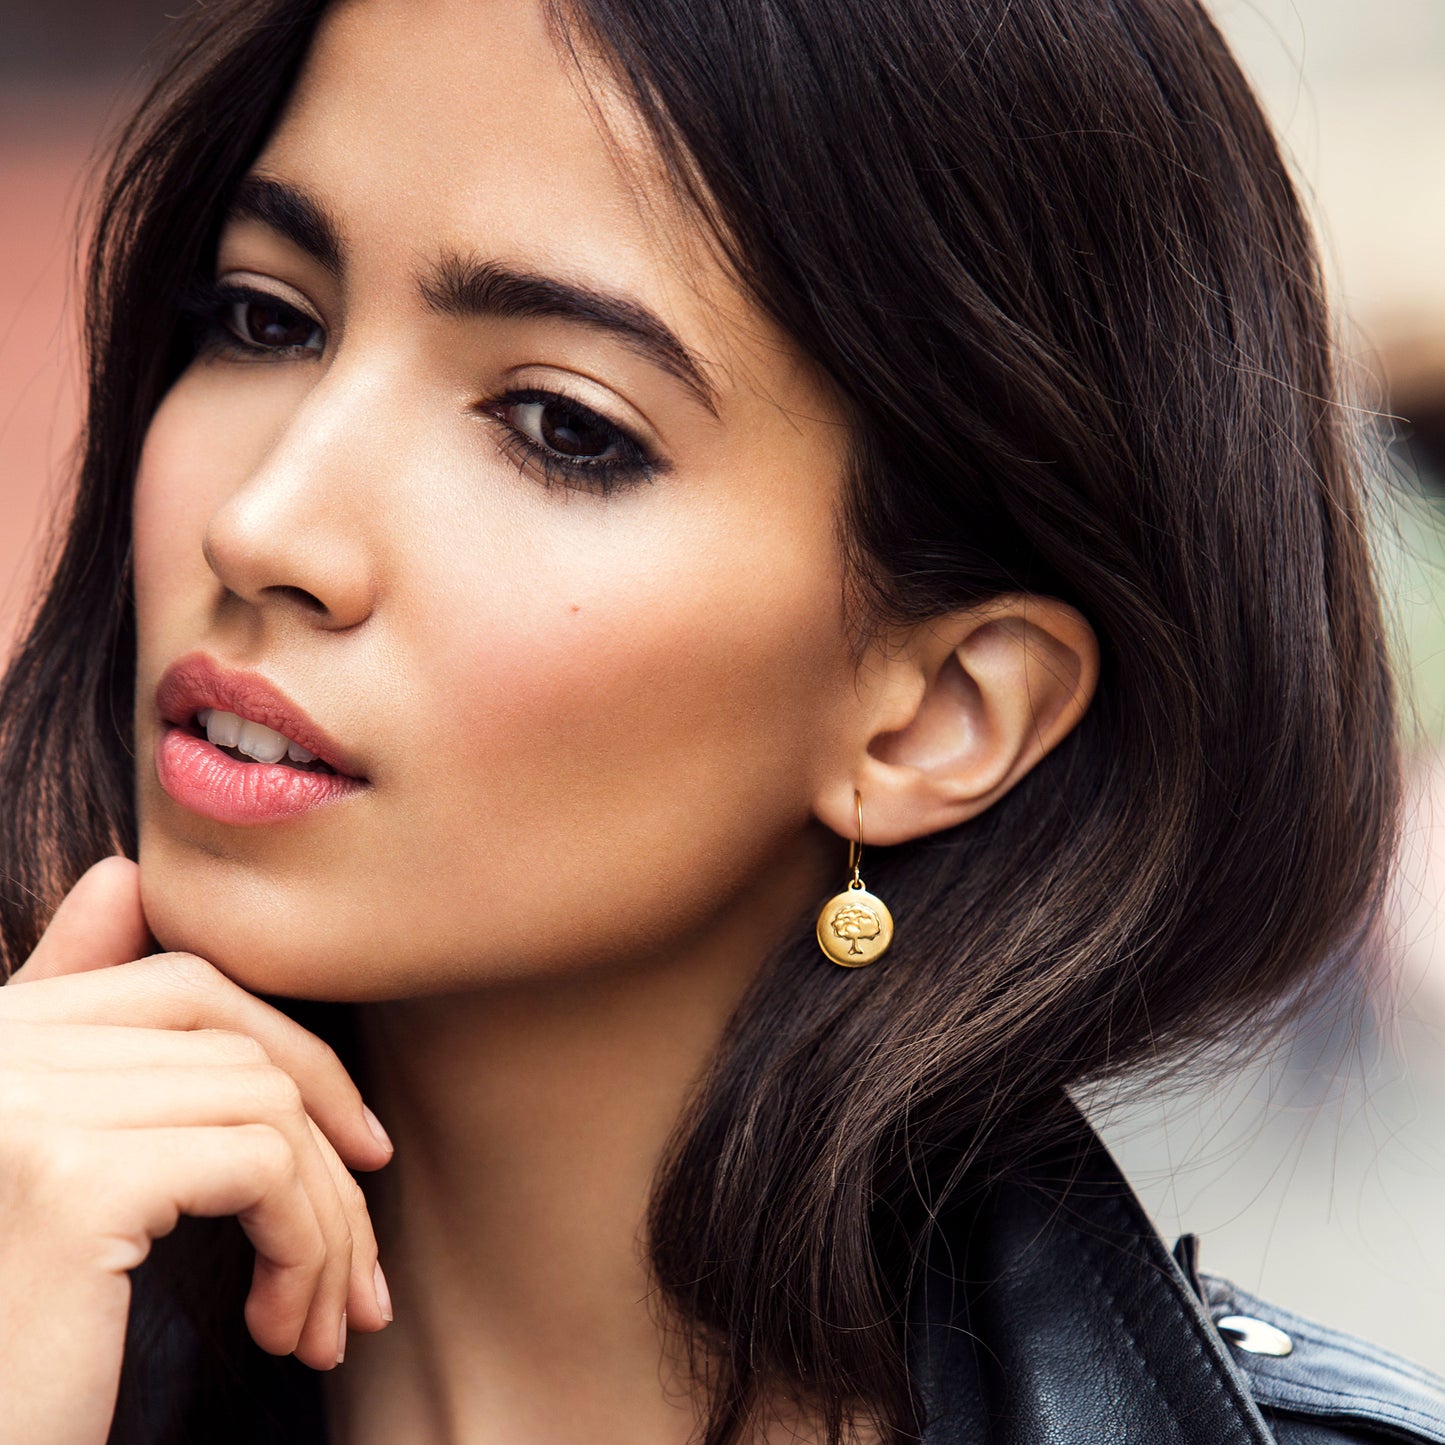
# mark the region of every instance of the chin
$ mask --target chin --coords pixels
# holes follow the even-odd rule
[[[325,1002],[362,1002],[366,993],[356,988],[356,972],[343,966],[344,952],[333,947],[324,953],[295,940],[284,941],[264,921],[226,913],[194,917],[185,909],[162,908],[151,928],[163,952],[191,953],[211,963],[217,970],[250,993]]]
[[[306,888],[281,884],[245,863],[198,848],[143,836],[139,859],[142,902],[151,931],[163,951],[194,953],[251,993],[330,1002],[360,1002],[372,995],[376,960],[362,956],[350,944],[341,919]]]
[[[515,981],[517,970],[497,969],[496,978],[479,979],[463,939],[449,935],[418,949],[413,919],[379,901],[374,890],[361,889],[334,878],[320,878],[302,868],[277,867],[143,830],[139,861],[142,902],[151,931],[164,951],[195,953],[251,993],[321,1002],[368,1003],[451,992],[487,982]]]

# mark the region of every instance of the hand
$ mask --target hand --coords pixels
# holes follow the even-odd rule
[[[134,863],[110,857],[88,871],[65,899],[33,954],[0,991],[0,1363],[4,1392],[0,1445],[104,1445],[115,1405],[133,1270],[182,1215],[235,1215],[258,1253],[244,1319],[258,1346],[325,1370],[338,1362],[349,1328],[378,1331],[388,1319],[373,1230],[361,1190],[348,1169],[379,1169],[392,1155],[374,1132],[356,1087],[328,1045],[191,954],[142,956],[150,945]]]

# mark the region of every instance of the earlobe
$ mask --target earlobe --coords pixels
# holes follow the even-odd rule
[[[870,729],[850,774],[818,800],[818,817],[845,837],[851,825],[853,786],[863,792],[873,842],[890,845],[938,832],[978,815],[1000,798],[1073,730],[1091,702],[1099,676],[1098,644],[1093,630],[1077,609],[1057,599],[1030,594],[1011,594],[919,626],[881,661],[886,673]]]

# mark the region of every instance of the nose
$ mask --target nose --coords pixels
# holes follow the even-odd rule
[[[201,542],[205,561],[227,592],[261,610],[290,613],[331,632],[357,627],[370,616],[375,606],[377,561],[367,534],[365,463],[347,440],[347,404],[337,391],[323,382],[290,418],[262,460],[211,514]]]

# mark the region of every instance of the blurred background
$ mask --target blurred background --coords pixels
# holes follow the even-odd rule
[[[1315,215],[1362,402],[1377,412],[1391,460],[1375,529],[1410,712],[1411,802],[1382,971],[1360,1009],[1352,999],[1308,1019],[1270,1059],[1221,1058],[1209,1079],[1154,1091],[1145,1102],[1096,1096],[1087,1103],[1164,1233],[1200,1233],[1204,1267],[1300,1311],[1369,1337],[1445,1374],[1445,928],[1445,216],[1445,2],[1429,0],[1215,0],[1211,7],[1274,118]],[[88,168],[135,96],[147,46],[184,5],[152,0],[0,0],[0,655],[8,648],[32,587],[47,516],[64,494],[79,413],[75,239],[84,222]]]
[[[1363,1001],[1345,999],[1307,1020],[1282,1051],[1266,1062],[1221,1059],[1214,1078],[1121,1107],[1093,1101],[1104,1132],[1164,1234],[1200,1233],[1203,1267],[1306,1314],[1369,1337],[1445,1374],[1445,840],[1445,3],[1423,0],[1207,0],[1281,133],[1316,223],[1359,389],[1391,445],[1376,533],[1410,719],[1411,797],[1382,971]]]

